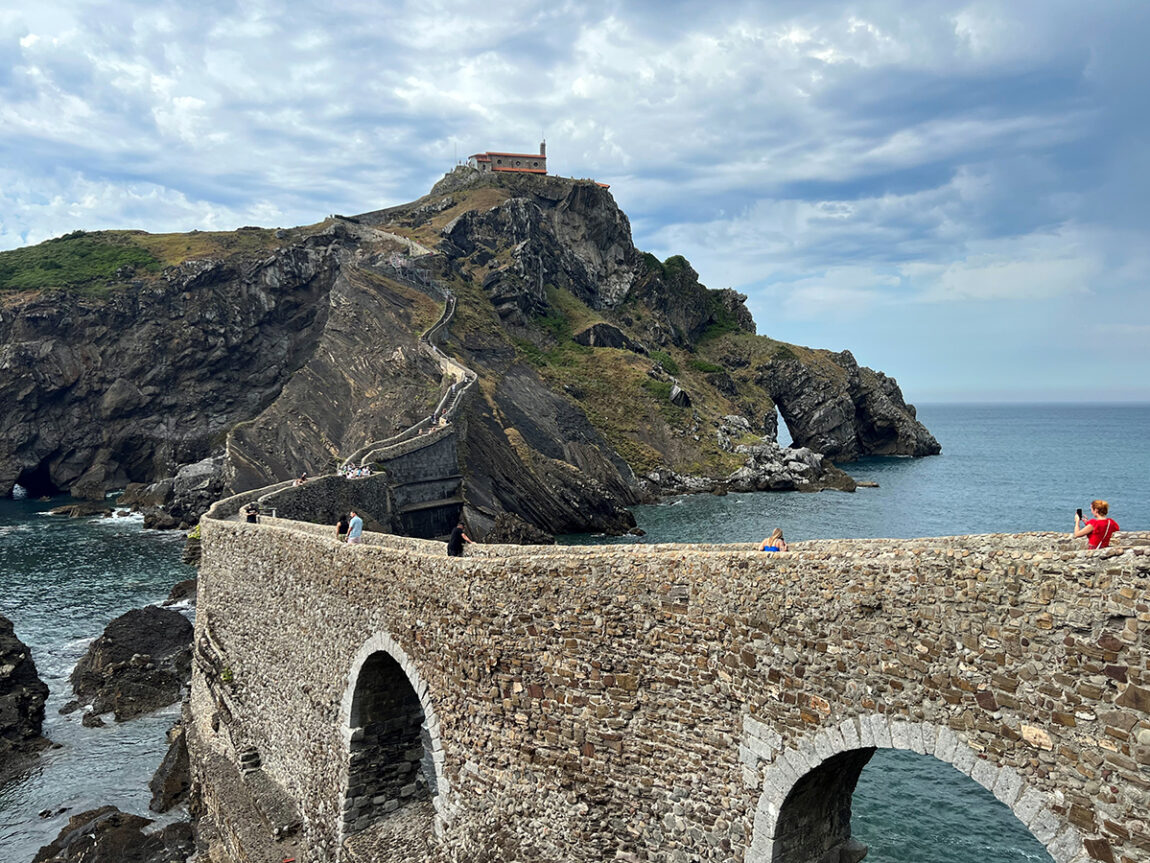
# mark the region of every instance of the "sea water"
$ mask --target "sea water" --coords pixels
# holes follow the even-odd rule
[[[634,510],[645,537],[568,537],[573,543],[758,542],[780,526],[787,540],[850,538],[904,538],[966,534],[1073,530],[1075,508],[1088,512],[1092,499],[1107,499],[1112,517],[1126,530],[1150,530],[1150,405],[927,405],[919,409],[919,418],[942,444],[942,455],[923,459],[873,458],[842,466],[857,480],[879,483],[850,493],[693,495]],[[948,764],[909,752],[879,749],[863,771],[853,799],[852,831],[869,849],[867,863],[1011,863],[1052,860],[1043,847],[996,797]]]
[[[700,495],[637,508],[635,517],[648,534],[640,540],[572,537],[568,541],[683,542],[758,541],[780,525],[789,539],[927,536],[1041,530],[1071,531],[1075,507],[1087,510],[1093,497],[1109,500],[1112,515],[1125,530],[1150,530],[1150,406],[1019,406],[923,405],[918,416],[943,445],[943,455],[924,459],[871,459],[843,466],[858,479],[879,482],[879,488],[860,488],[856,493]],[[14,621],[17,635],[30,646],[41,676],[51,689],[44,733],[62,747],[47,752],[27,778],[0,787],[0,861],[29,862],[37,849],[53,839],[70,815],[106,803],[147,816],[147,782],[165,751],[164,733],[178,715],[178,707],[106,728],[83,728],[78,713],[62,716],[56,711],[71,697],[67,679],[75,663],[111,619],[129,609],[162,600],[174,584],[194,573],[180,562],[183,534],[142,531],[139,517],[77,520],[46,516],[47,503],[0,500],[0,612]],[[853,830],[870,848],[870,863],[1013,863],[1051,859],[1001,802],[949,765],[914,753],[879,750],[862,774],[854,799]]]
[[[43,732],[57,747],[45,751],[27,776],[0,786],[0,862],[21,863],[31,860],[38,848],[54,839],[71,815],[109,803],[134,814],[156,817],[147,811],[150,795],[147,784],[167,749],[165,734],[179,716],[179,704],[125,723],[110,722],[103,728],[84,728],[80,711],[61,716],[59,709],[72,698],[69,675],[92,641],[112,619],[129,610],[164,600],[176,582],[195,576],[195,569],[181,563],[184,535],[179,532],[143,531],[141,516],[73,519],[48,515],[48,509],[62,501],[0,500],[0,613],[12,620],[16,634],[30,649],[40,677],[50,687]]]

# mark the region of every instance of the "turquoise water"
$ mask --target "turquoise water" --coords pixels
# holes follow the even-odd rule
[[[111,619],[128,610],[165,599],[173,584],[194,576],[194,569],[180,563],[184,540],[183,533],[143,531],[141,518],[75,519],[47,516],[51,503],[5,500],[0,501],[0,613],[12,620],[18,637],[30,647],[40,676],[50,688],[43,733],[60,746],[43,754],[35,769],[23,779],[0,786],[0,862],[30,861],[39,847],[54,839],[71,815],[107,803],[150,818],[147,783],[166,750],[165,732],[179,716],[179,704],[121,725],[110,721],[105,728],[83,728],[79,711],[63,717],[57,711],[72,697],[68,678],[76,662]],[[42,819],[37,813],[50,809],[53,816]]]
[[[695,496],[635,510],[646,541],[754,541],[781,525],[789,538],[890,537],[1071,529],[1074,509],[1101,495],[1110,501],[1114,518],[1126,529],[1150,529],[1150,406],[925,406],[918,415],[943,445],[943,456],[926,459],[877,459],[846,466],[854,477],[880,482],[880,488],[844,493]],[[165,749],[164,733],[178,715],[178,706],[124,724],[95,729],[82,728],[79,715],[60,716],[57,711],[69,698],[67,678],[77,659],[111,619],[129,609],[164,599],[173,585],[195,573],[180,562],[183,534],[142,531],[139,517],[73,520],[46,516],[47,503],[0,500],[0,612],[14,621],[17,635],[31,647],[41,675],[50,688],[45,733],[62,746],[46,754],[33,774],[0,788],[0,861],[29,861],[41,845],[53,840],[70,815],[105,802],[147,816],[148,782]],[[1010,863],[1050,860],[1042,848],[997,800],[951,766],[914,754],[880,750],[864,771],[855,798],[853,829],[871,848],[871,863]],[[38,811],[63,807],[69,811],[40,819]],[[572,541],[637,541],[573,536]]]

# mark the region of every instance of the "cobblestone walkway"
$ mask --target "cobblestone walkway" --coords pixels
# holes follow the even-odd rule
[[[434,844],[434,808],[430,800],[424,800],[406,806],[387,816],[369,828],[348,838],[344,844],[344,860],[348,863],[416,863],[429,858]]]

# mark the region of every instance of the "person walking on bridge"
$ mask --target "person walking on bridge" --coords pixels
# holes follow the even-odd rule
[[[349,523],[347,543],[351,544],[361,544],[362,540],[363,522],[361,518],[354,509],[349,512],[351,518]]]
[[[462,556],[464,542],[473,543],[465,533],[462,521],[452,531],[447,543],[447,552],[449,556]]]

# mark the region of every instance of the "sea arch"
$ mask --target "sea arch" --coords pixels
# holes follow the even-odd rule
[[[386,632],[376,632],[363,643],[351,662],[339,711],[345,757],[341,798],[344,802],[340,830],[340,842],[402,806],[406,798],[420,795],[429,797],[435,809],[435,834],[442,835],[450,819],[450,781],[445,774],[441,727],[426,681],[404,649]]]
[[[781,863],[786,860],[807,863],[856,863],[865,853],[865,847],[851,836],[850,813],[851,797],[861,772],[877,748],[901,749],[932,757],[951,765],[994,794],[1045,847],[1056,863],[1082,863],[1085,859],[1082,833],[1052,812],[1050,796],[1027,785],[1023,776],[1010,766],[1000,766],[979,757],[963,735],[946,726],[874,714],[849,718],[787,746],[776,731],[748,715],[744,717],[740,754],[742,762],[762,774],[762,791],[755,811],[752,838],[745,859],[746,863]]]

